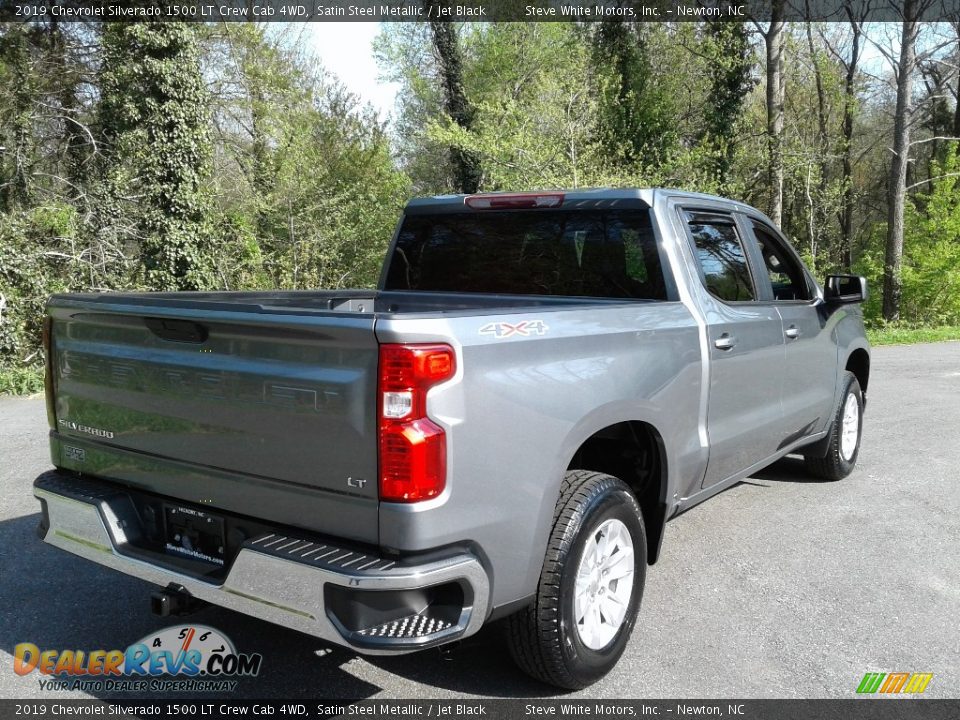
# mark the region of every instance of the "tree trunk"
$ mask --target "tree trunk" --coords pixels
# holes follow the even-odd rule
[[[827,113],[825,92],[821,67],[813,40],[812,23],[808,20],[805,24],[811,63],[814,71],[816,93],[818,105],[817,109],[818,131],[818,149],[826,155],[828,140]],[[809,1],[807,7],[809,14]]]
[[[440,75],[444,93],[445,110],[454,122],[463,129],[469,131],[472,127],[474,111],[467,98],[463,86],[462,65],[457,35],[453,23],[435,20],[431,24],[433,43],[438,62]],[[459,192],[474,193],[479,189],[481,174],[479,159],[471,153],[460,148],[452,147],[450,151],[453,168],[454,182]],[[449,0],[440,0],[439,5],[449,7]]]
[[[771,186],[770,218],[779,226],[782,222],[784,183],[783,151],[784,105],[784,8],[784,0],[774,0],[772,4],[770,25],[764,37],[766,48],[766,99],[768,146],[768,170]]]
[[[56,79],[56,93],[62,117],[57,121],[61,128],[61,142],[64,161],[63,176],[77,189],[84,183],[84,152],[85,138],[78,123],[78,102],[74,77],[67,56],[67,41],[62,27],[56,16],[51,16],[48,27],[48,43],[52,73]]]
[[[9,118],[3,118],[6,134],[13,142],[0,155],[0,209],[9,211],[29,207],[31,198],[30,175],[29,166],[34,155],[31,145],[32,132],[31,113],[35,99],[33,78],[36,73],[30,58],[32,53],[27,27],[15,25],[4,37],[0,51],[3,61],[9,65],[13,80],[10,90],[12,112]]]
[[[902,284],[901,275],[904,233],[904,209],[909,160],[912,81],[916,63],[916,52],[915,48],[918,31],[917,12],[918,0],[904,0],[900,55],[896,73],[897,98],[894,123],[893,152],[888,183],[888,215],[884,271],[883,318],[890,322],[899,320]]]
[[[817,96],[817,111],[818,129],[816,150],[819,160],[819,176],[817,187],[820,194],[819,202],[825,198],[830,174],[830,148],[826,97],[820,60],[813,42],[812,23],[808,20],[806,24],[806,32],[811,63],[814,71]],[[823,234],[823,228],[816,228],[816,220],[822,220],[821,225],[826,225],[827,218],[824,212],[815,213],[814,204],[809,189],[809,174],[808,176],[808,195],[810,224],[809,230],[812,258],[816,258],[816,248],[820,245],[819,239]],[[810,16],[809,0],[806,3],[807,18]],[[832,248],[827,247],[829,257],[832,253]]]
[[[732,162],[739,139],[737,123],[741,115],[745,100],[752,88],[752,57],[751,42],[745,24],[715,20],[704,22],[704,33],[712,41],[706,45],[712,48],[713,57],[709,63],[709,88],[705,113],[705,130],[699,141],[716,154],[712,164],[721,188],[725,188],[728,184]]]
[[[957,79],[956,103],[953,121],[952,134],[953,138],[960,138],[960,72],[958,72]],[[954,23],[954,30],[957,36],[957,51],[959,57],[960,55],[960,23]],[[960,142],[956,146],[956,152],[960,154]]]
[[[271,235],[268,218],[265,209],[266,204],[263,200],[271,189],[268,152],[268,140],[265,129],[264,109],[267,101],[258,78],[245,84],[249,87],[251,151],[250,168],[248,179],[253,189],[254,196],[258,199],[255,212],[255,229],[257,242],[263,245]],[[251,0],[247,0],[247,23],[260,38],[254,14],[255,3]],[[249,74],[248,57],[243,61],[243,72]],[[279,275],[275,277],[275,282],[281,282]]]
[[[854,196],[852,180],[852,147],[854,124],[854,116],[856,101],[856,78],[860,56],[861,28],[847,5],[847,12],[853,35],[850,58],[846,65],[844,88],[843,121],[843,150],[842,165],[843,193],[841,211],[841,232],[840,253],[842,270],[850,271],[852,263],[853,214]]]

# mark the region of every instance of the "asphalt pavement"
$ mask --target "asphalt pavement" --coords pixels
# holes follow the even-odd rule
[[[602,682],[572,697],[595,698],[851,698],[865,672],[933,672],[926,697],[960,697],[960,343],[875,348],[862,450],[856,472],[838,484],[811,480],[798,460],[788,458],[675,519],[667,527],[660,562],[650,570],[638,626],[618,667]],[[147,634],[176,623],[149,614],[149,585],[44,545],[37,539],[38,504],[31,494],[32,479],[49,467],[43,399],[4,397],[0,405],[0,698],[67,698],[40,688],[37,672],[21,678],[13,672],[13,647],[29,641],[44,649],[122,649]],[[302,697],[380,698],[549,697],[557,691],[527,678],[513,667],[496,624],[451,648],[395,658],[363,658],[310,637],[212,606],[189,619],[226,632],[240,651],[264,654],[260,677],[241,681],[233,697],[281,698]],[[94,692],[94,697],[137,697]]]

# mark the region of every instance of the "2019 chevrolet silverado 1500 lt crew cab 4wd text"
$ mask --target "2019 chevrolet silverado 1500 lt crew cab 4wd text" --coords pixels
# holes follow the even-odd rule
[[[152,597],[161,615],[205,600],[368,653],[403,653],[457,640],[502,617],[517,664],[536,677],[567,689],[586,686],[609,672],[622,653],[635,623],[648,565],[657,561],[666,520],[788,453],[803,453],[812,472],[832,480],[848,475],[857,459],[870,360],[859,306],[867,289],[859,276],[830,276],[822,289],[768,218],[740,202],[666,190],[582,190],[565,192],[433,197],[410,202],[395,234],[378,291],[57,295],[47,305],[47,390],[53,470],[34,481],[43,512],[39,531],[47,543],[166,588]]]

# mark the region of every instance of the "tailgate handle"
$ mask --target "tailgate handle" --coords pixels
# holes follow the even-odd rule
[[[202,325],[190,321],[158,318],[145,318],[145,323],[151,332],[162,339],[177,342],[202,343],[208,338],[208,330]]]

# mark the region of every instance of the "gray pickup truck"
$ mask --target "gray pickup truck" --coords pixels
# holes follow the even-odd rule
[[[859,276],[830,275],[822,289],[768,217],[737,201],[667,190],[607,190],[429,197],[410,202],[396,231],[377,291],[71,294],[50,299],[45,333],[52,470],[35,479],[34,492],[43,507],[39,533],[51,545],[163,587],[150,598],[155,613],[183,614],[208,601],[366,653],[404,653],[461,639],[502,617],[512,654],[523,670],[561,688],[584,688],[616,664],[634,628],[648,566],[657,561],[666,521],[788,453],[802,453],[812,474],[835,481],[849,474],[857,459],[870,363],[860,308],[867,286]]]

